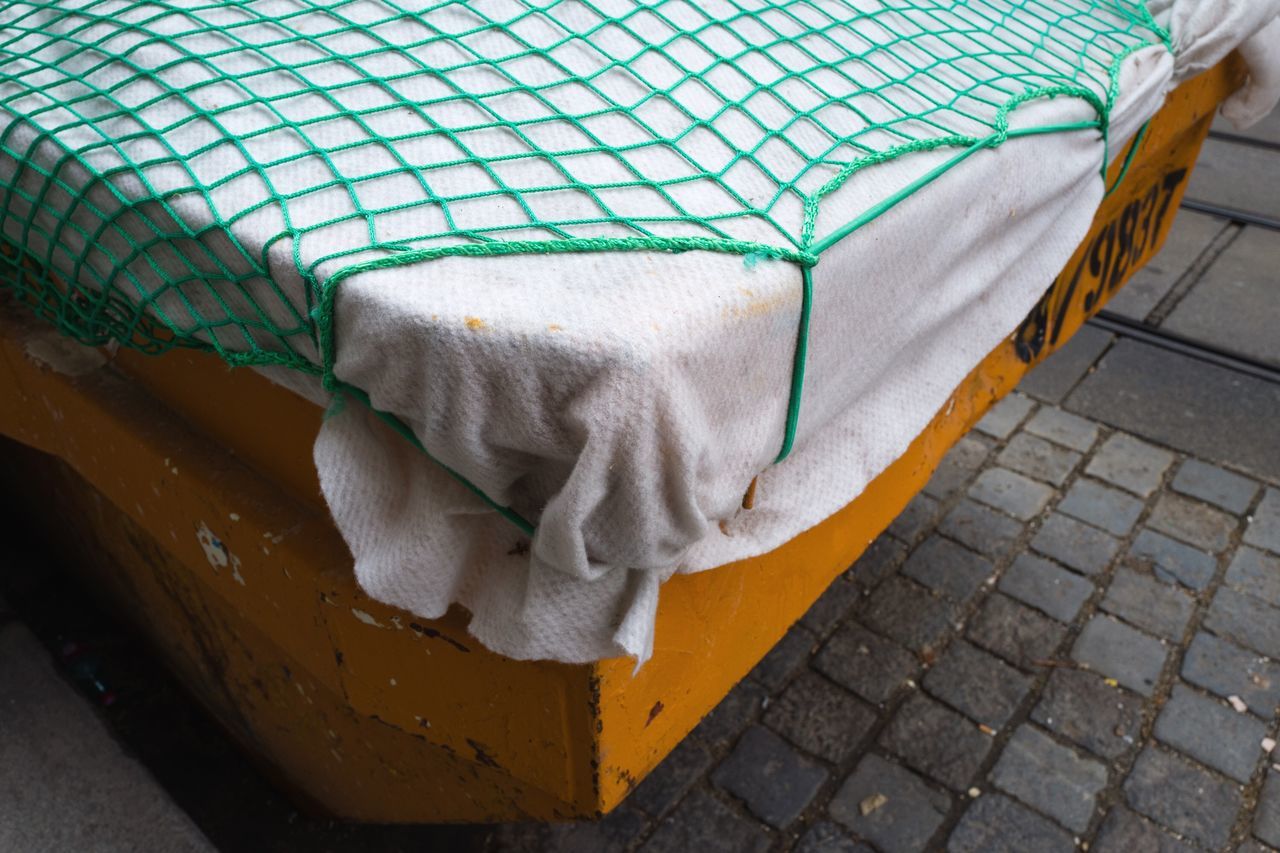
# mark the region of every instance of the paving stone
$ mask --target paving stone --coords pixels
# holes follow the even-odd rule
[[[1226,220],[1191,211],[1180,211],[1173,222],[1171,232],[1160,252],[1148,264],[1136,271],[1130,280],[1107,304],[1107,310],[1140,322],[1147,318],[1200,256],[1229,225]]]
[[[942,658],[925,676],[922,683],[928,692],[980,723],[998,729],[1008,721],[1031,686],[1031,679],[992,655],[961,640],[951,646]]]
[[[1001,594],[992,594],[968,625],[968,637],[976,644],[1019,666],[1030,667],[1034,661],[1050,658],[1066,634],[1066,626]]]
[[[1043,407],[1026,423],[1025,430],[1029,433],[1039,436],[1076,451],[1087,452],[1097,440],[1099,429],[1093,422],[1055,407]]]
[[[1074,832],[1083,832],[1089,825],[1094,810],[1097,794],[1107,785],[1107,768],[1095,759],[1079,755],[1031,725],[1022,725],[1009,741],[991,773],[992,782],[1004,791],[1051,817]]]
[[[1194,601],[1176,587],[1160,581],[1152,576],[1121,567],[1115,574],[1100,607],[1134,625],[1160,637],[1176,641],[1181,637],[1194,610]]]
[[[693,785],[701,778],[712,762],[712,756],[705,746],[695,738],[685,738],[636,788],[628,797],[627,802],[654,817],[659,817],[678,802]]]
[[[1106,353],[1095,371],[1082,381],[1068,399],[1065,408],[1212,462],[1225,465],[1270,481],[1280,481],[1280,454],[1275,453],[1275,424],[1280,422],[1280,385],[1132,340],[1120,340]]]
[[[1095,853],[1196,853],[1201,849],[1176,837],[1157,825],[1146,820],[1121,804],[1112,809],[1103,823],[1097,838],[1090,849]]]
[[[946,848],[949,853],[1026,853],[1033,850],[1037,853],[1070,852],[1075,850],[1075,843],[1071,835],[1050,821],[1009,798],[997,793],[991,793],[980,797],[972,803],[951,834]]]
[[[900,514],[889,526],[888,532],[896,538],[911,546],[934,527],[940,513],[941,505],[939,500],[921,491],[915,495]]]
[[[476,849],[499,851],[503,853],[540,853],[551,850],[561,853],[623,853],[631,848],[638,837],[642,836],[648,827],[649,819],[640,812],[630,807],[628,801],[601,819],[571,823],[549,824],[518,823],[497,825],[492,828],[490,839],[481,845],[475,845]],[[428,841],[418,846],[429,849],[446,846],[442,843],[434,845]],[[355,847],[365,846],[356,841]]]
[[[1087,474],[1144,497],[1149,496],[1160,486],[1164,473],[1175,459],[1172,454],[1127,434],[1117,433],[1108,438],[1094,455],[1085,469]]]
[[[1220,552],[1228,546],[1237,523],[1235,518],[1209,506],[1175,494],[1166,493],[1160,497],[1146,525],[1182,541],[1210,552]]]
[[[1097,528],[1054,511],[1048,516],[1030,544],[1036,550],[1082,573],[1091,575],[1100,573],[1110,564],[1121,545],[1117,539]]]
[[[953,789],[964,790],[991,748],[992,740],[965,717],[918,693],[909,697],[882,733],[879,742],[882,747],[900,757],[906,764]]]
[[[854,580],[867,587],[876,586],[895,571],[907,553],[907,548],[900,542],[883,534],[871,543],[849,570]]]
[[[845,831],[831,821],[821,820],[814,823],[799,840],[791,853],[874,853],[873,849],[861,843],[853,841]]]
[[[975,429],[997,439],[1006,439],[1011,435],[1034,408],[1034,401],[1023,395],[1014,392],[997,403],[975,424]]]
[[[773,692],[779,690],[804,663],[809,657],[817,643],[817,637],[804,627],[797,625],[792,627],[764,658],[756,666],[749,675]]]
[[[1074,483],[1057,507],[1058,511],[1107,531],[1117,536],[1126,536],[1142,512],[1143,506],[1142,502],[1123,492],[1092,480],[1081,478]]]
[[[1217,562],[1212,556],[1196,548],[1174,540],[1160,533],[1144,529],[1137,536],[1129,551],[1129,561],[1139,567],[1150,568],[1160,580],[1179,583],[1197,591],[1207,588],[1217,568]]]
[[[1270,769],[1259,797],[1253,825],[1253,834],[1271,846],[1280,846],[1280,774],[1275,769]]]
[[[963,437],[946,453],[924,488],[925,492],[938,498],[945,500],[962,491],[972,477],[985,461],[989,454],[992,446],[991,439],[972,433]]]
[[[973,549],[994,559],[999,559],[1013,552],[1023,532],[1023,525],[1010,517],[965,497],[944,517],[938,531]]]
[[[900,646],[855,624],[846,624],[836,631],[815,658],[813,664],[816,669],[868,701],[879,704],[884,702],[905,682],[913,677],[919,668],[917,657]]]
[[[1129,805],[1134,809],[1179,834],[1215,849],[1223,847],[1228,840],[1233,822],[1242,802],[1241,794],[1235,785],[1212,775],[1205,769],[1178,755],[1148,745],[1140,755],[1123,786]]]
[[[1259,744],[1268,731],[1262,722],[1248,714],[1241,714],[1215,700],[1201,695],[1182,685],[1175,685],[1173,692],[1157,718],[1154,733],[1160,741],[1243,783],[1247,782],[1263,753]]]
[[[761,708],[769,693],[758,684],[748,679],[744,679],[731,689],[724,699],[699,723],[690,736],[701,740],[714,750],[725,747],[736,739],[748,722]]]
[[[1000,453],[996,460],[1004,467],[1036,479],[1060,486],[1066,481],[1082,457],[1080,453],[1054,444],[1038,436],[1023,432],[1014,436]]]
[[[1151,696],[1167,655],[1167,649],[1157,640],[1108,616],[1096,615],[1085,626],[1075,643],[1072,652],[1072,657],[1094,670],[1145,696]]]
[[[1039,609],[1054,618],[1064,622],[1071,622],[1095,589],[1089,581],[1048,561],[1030,554],[1023,554],[1018,557],[1001,578],[998,589],[1023,602]]]
[[[1108,685],[1101,676],[1085,671],[1058,668],[1052,673],[1041,699],[1032,712],[1033,720],[1095,754],[1108,759],[1115,759],[1130,749],[1140,735],[1143,699],[1127,690]]]
[[[764,853],[771,845],[771,839],[765,828],[740,816],[705,790],[696,789],[662,822],[641,849],[645,853],[688,853],[693,850],[702,853]]]
[[[981,473],[969,490],[969,494],[976,499],[1024,521],[1030,520],[1039,514],[1053,497],[1052,488],[1009,470],[1001,468],[989,468]]]
[[[1259,599],[1224,586],[1218,590],[1203,623],[1205,627],[1217,634],[1273,658],[1280,658],[1280,609],[1274,608]]]
[[[917,547],[903,565],[902,573],[943,594],[960,601],[966,600],[979,590],[986,579],[993,573],[994,567],[989,560],[939,535],[934,535]]]
[[[1185,653],[1181,674],[1184,679],[1224,698],[1238,696],[1252,711],[1265,719],[1272,719],[1280,702],[1280,665],[1266,658],[1206,632],[1198,632]]]
[[[861,613],[861,619],[865,624],[914,651],[918,652],[936,644],[941,637],[949,631],[959,614],[958,605],[904,578],[894,576],[878,587]]]
[[[876,723],[876,716],[872,708],[842,688],[813,672],[805,672],[796,678],[777,701],[771,703],[763,718],[767,725],[796,745],[812,754],[834,763],[840,763],[854,751]]]
[[[842,824],[886,853],[914,853],[923,849],[941,824],[950,806],[950,797],[933,789],[913,773],[873,753],[864,758],[828,804],[828,812],[832,819]]]
[[[1277,853],[1275,848],[1262,844],[1255,839],[1249,839],[1236,848],[1234,853]]]
[[[1252,517],[1243,537],[1245,542],[1276,554],[1280,554],[1280,489],[1268,489],[1262,501]]]
[[[1219,507],[1235,515],[1243,514],[1247,510],[1260,487],[1256,482],[1197,459],[1189,458],[1181,466],[1171,485],[1177,491]]]
[[[1280,256],[1280,240],[1275,233],[1261,228],[1247,228],[1219,255],[1161,325],[1182,336],[1241,353],[1274,365],[1280,365],[1280,339],[1275,326],[1275,259]],[[1280,214],[1280,206],[1273,197],[1270,208]],[[1280,180],[1272,180],[1275,192],[1280,193]],[[1274,154],[1268,172],[1276,171]]]
[[[1025,375],[1019,384],[1018,390],[1041,401],[1052,403],[1061,403],[1087,373],[1114,340],[1114,336],[1097,328],[1085,325],[1059,349]]]
[[[805,756],[776,734],[761,726],[754,726],[745,732],[732,752],[712,773],[711,780],[716,786],[741,800],[754,815],[774,827],[783,828],[791,824],[809,804],[830,774],[821,765]]]
[[[1280,557],[1269,555],[1246,546],[1241,546],[1236,553],[1225,575],[1225,582],[1237,590],[1254,596],[1274,606],[1280,606]]]
[[[834,581],[801,618],[800,623],[819,637],[824,636],[848,613],[854,603],[862,597],[862,590],[856,582],[842,575]]]

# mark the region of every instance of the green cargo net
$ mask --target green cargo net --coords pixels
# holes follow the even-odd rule
[[[812,268],[824,250],[970,154],[1016,135],[1088,128],[1105,134],[1124,56],[1169,41],[1139,0],[489,0],[404,6],[384,0],[154,3],[123,0],[0,3],[0,284],[59,329],[90,345],[114,341],[152,353],[179,346],[210,349],[233,365],[284,365],[322,376],[335,390],[334,297],[342,280],[360,271],[454,255],[607,251],[714,251],[799,264],[806,289],[784,456],[794,437],[802,377]],[[953,148],[956,156],[845,222],[825,223],[819,212],[860,170],[912,152]],[[1067,96],[1087,106],[1085,119],[1053,127],[1010,127],[1010,112],[1031,100]]]

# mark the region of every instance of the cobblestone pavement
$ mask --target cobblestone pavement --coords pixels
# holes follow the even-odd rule
[[[1087,327],[954,447],[924,490],[753,671],[616,812],[599,823],[551,827],[512,825],[490,829],[483,845],[493,851],[878,851],[1260,851],[1280,848],[1280,716],[1280,386]],[[1183,211],[1166,251],[1118,297],[1115,313],[1279,365],[1280,234]],[[1219,173],[1201,189],[1246,182],[1224,153],[1210,151]]]

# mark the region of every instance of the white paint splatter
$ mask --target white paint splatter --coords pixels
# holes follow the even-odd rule
[[[366,624],[381,628],[387,627],[380,623],[370,614],[356,608],[351,608],[352,614],[360,621]]]

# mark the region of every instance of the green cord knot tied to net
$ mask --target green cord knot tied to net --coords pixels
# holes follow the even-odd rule
[[[1106,130],[1124,57],[1170,40],[1139,0],[510,0],[405,4],[386,0],[229,2],[106,0],[0,2],[0,286],[41,317],[88,345],[115,342],[155,354],[177,346],[211,350],[233,365],[283,365],[318,375],[336,390],[335,298],[344,279],[367,270],[425,263],[440,257],[582,252],[717,252],[800,266],[805,294],[783,453],[790,451],[799,414],[813,268],[824,251],[976,151],[1031,133]],[[918,152],[946,150],[956,156],[864,210],[831,222],[822,213],[860,171]],[[1087,106],[1083,119],[1057,126],[1009,128],[1013,109],[1044,98],[1072,98]]]

